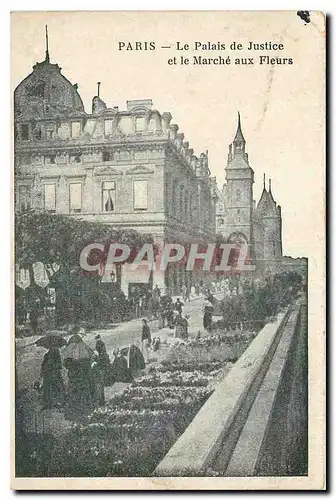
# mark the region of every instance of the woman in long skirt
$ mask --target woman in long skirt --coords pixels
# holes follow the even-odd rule
[[[58,348],[52,347],[44,356],[42,364],[41,373],[43,380],[43,388],[45,409],[48,408],[63,406],[65,399],[65,388],[61,373],[62,365],[60,353]]]

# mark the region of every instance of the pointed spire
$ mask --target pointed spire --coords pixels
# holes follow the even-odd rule
[[[97,96],[100,97],[100,88],[101,82],[97,82]]]
[[[242,133],[241,126],[240,114],[238,110],[238,122],[237,131],[233,143],[241,142],[245,143],[245,141],[244,137]]]
[[[265,184],[266,186],[266,176],[264,172],[263,177],[263,188],[264,192],[266,189]]]
[[[276,203],[273,197],[272,191],[271,180],[270,178],[269,180],[269,195],[271,199],[275,206],[276,206]]]
[[[45,58],[45,62],[49,63],[50,61],[49,51],[48,40],[48,28],[46,24],[45,27],[45,31],[46,45]]]

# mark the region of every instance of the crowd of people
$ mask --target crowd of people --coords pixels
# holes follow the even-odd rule
[[[131,382],[135,371],[145,368],[144,358],[139,348],[135,344],[123,349],[116,348],[113,352],[113,359],[108,355],[105,344],[102,340],[100,335],[96,336],[95,351],[86,345],[80,335],[74,334],[68,341],[62,351],[57,347],[51,346],[44,356],[41,369],[41,385],[43,389],[44,409],[57,408],[63,408],[67,419],[76,419],[90,411],[105,404],[104,387],[111,386],[116,382]],[[67,371],[68,384],[66,389],[62,374],[63,366]]]

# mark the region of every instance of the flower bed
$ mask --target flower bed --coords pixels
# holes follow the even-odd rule
[[[74,424],[71,431],[63,442],[59,442],[55,450],[53,462],[49,474],[56,477],[61,469],[63,475],[75,477],[81,475],[90,476],[148,476],[180,435],[181,435],[213,391],[211,383],[219,372],[219,364],[202,364],[198,367],[194,364],[194,371],[176,370],[176,366],[165,363],[152,370],[149,374],[138,378],[120,394],[113,396],[108,406],[95,410],[84,423]]]
[[[210,370],[213,363],[215,363],[222,366],[224,362],[236,362],[256,335],[254,332],[236,332],[233,334],[218,334],[179,342],[173,345],[167,357],[166,362],[176,366],[180,366],[195,367],[203,365],[208,366]]]

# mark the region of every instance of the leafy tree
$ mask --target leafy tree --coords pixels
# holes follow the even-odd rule
[[[85,291],[86,302],[90,302],[89,295],[91,294],[93,305],[99,305],[102,291],[100,285],[101,277],[97,275],[91,276],[80,268],[79,261],[81,252],[88,244],[95,243],[104,244],[107,252],[109,243],[119,243],[126,244],[138,251],[144,243],[153,243],[151,235],[142,235],[133,230],[118,229],[106,224],[76,219],[70,216],[37,211],[29,211],[15,216],[15,262],[21,268],[28,269],[30,277],[30,288],[35,286],[33,263],[42,262],[52,286],[58,289],[58,300],[69,302],[76,308],[80,308],[80,304],[82,300],[82,291]],[[134,253],[129,260],[134,258]]]

